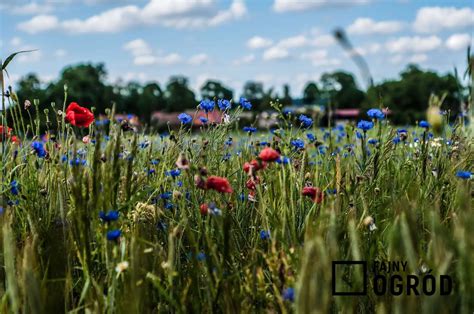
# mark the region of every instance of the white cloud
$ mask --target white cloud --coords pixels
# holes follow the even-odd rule
[[[153,65],[171,65],[179,63],[182,61],[182,57],[176,53],[172,53],[165,55],[161,54],[155,55],[149,45],[145,40],[139,38],[128,42],[123,45],[123,49],[131,53],[133,57],[133,63],[140,66]],[[192,60],[196,62],[200,60]]]
[[[182,58],[179,54],[175,53],[171,53],[166,55],[160,56],[149,55],[137,56],[135,57],[133,62],[135,65],[139,65],[143,66],[148,65],[173,65],[181,62]]]
[[[466,49],[471,42],[472,41],[472,37],[468,34],[466,33],[462,33],[464,34],[454,34],[449,37],[446,41],[446,45],[449,49],[454,50],[459,50]]]
[[[273,42],[271,39],[265,38],[258,36],[254,36],[247,41],[247,47],[251,49],[256,49],[265,48],[271,46]]]
[[[403,23],[396,21],[381,21],[377,22],[369,18],[358,18],[350,25],[349,25],[347,29],[348,33],[353,34],[365,35],[372,34],[387,34],[394,33],[400,31],[403,27]]]
[[[233,20],[237,20],[241,18],[247,14],[247,9],[243,0],[234,0],[228,10],[223,10],[218,12],[215,16],[211,18],[209,22],[209,26],[216,26],[224,23],[227,21]]]
[[[281,13],[291,11],[304,11],[313,9],[317,9],[325,7],[336,6],[340,6],[355,5],[366,4],[370,2],[370,0],[303,0],[275,0],[273,5],[273,9],[277,12]]]
[[[33,2],[22,5],[7,7],[9,13],[15,14],[18,15],[31,15],[46,14],[52,12],[54,8],[51,4],[52,3],[45,2],[47,3],[40,3],[40,4],[34,1]]]
[[[442,41],[439,37],[432,35],[434,36],[424,37],[415,36],[411,37],[407,36],[392,40],[388,41],[385,46],[387,50],[391,53],[397,53],[410,52],[417,53],[430,51],[435,49],[441,46]]]
[[[23,42],[21,38],[19,37],[13,37],[10,41],[10,45],[14,47],[20,46],[22,43]]]
[[[244,56],[241,58],[234,60],[233,63],[235,65],[239,65],[248,64],[252,62],[256,59],[254,54],[250,54],[245,56]]]
[[[73,33],[109,33],[118,32],[139,23],[140,19],[140,9],[132,5],[121,7],[112,9],[88,18],[84,20],[76,19],[68,20],[61,22],[61,27],[68,32]]]
[[[448,7],[424,7],[418,10],[413,26],[415,31],[423,33],[432,33],[441,31],[445,29],[453,29],[462,28],[474,25],[474,9],[467,7],[462,8]]]
[[[429,57],[425,54],[414,54],[407,60],[412,63],[421,63],[425,62],[428,58]]]
[[[289,52],[284,48],[282,48],[278,46],[274,46],[266,50],[265,51],[263,54],[263,60],[268,61],[274,60],[278,60],[285,59],[289,57]]]
[[[217,0],[151,0],[143,7],[132,5],[123,6],[110,9],[84,19],[72,19],[59,21],[57,17],[50,15],[40,15],[35,17],[31,20],[19,24],[18,27],[21,30],[34,33],[56,29],[60,29],[70,33],[112,33],[121,31],[139,25],[162,25],[167,27],[180,28],[186,28],[207,27],[216,26],[231,21],[240,19],[247,14],[247,9],[243,0],[233,0],[232,4],[226,9],[222,10],[217,10]],[[36,28],[37,24],[41,28]]]
[[[329,58],[328,55],[329,55],[327,50],[315,50],[315,51],[304,53],[301,55],[301,59],[310,61],[313,66],[336,66],[341,64],[341,60],[334,58]]]
[[[365,56],[366,55],[375,54],[381,51],[382,45],[378,43],[372,43],[361,47],[356,47],[354,50],[361,55]]]
[[[309,42],[305,35],[298,35],[297,36],[289,37],[281,40],[276,44],[281,48],[293,48],[302,47],[308,44]]]
[[[133,56],[137,56],[150,55],[152,51],[150,47],[146,41],[140,38],[133,40],[126,43],[123,47],[126,51],[129,51]]]
[[[208,55],[203,53],[192,56],[189,60],[188,63],[195,66],[205,64],[210,62],[210,59]]]
[[[67,51],[63,49],[57,49],[54,53],[55,57],[61,58],[66,56],[67,55]]]
[[[181,62],[182,61],[182,57],[179,54],[175,53],[171,53],[163,56],[158,56],[156,59],[156,64],[167,65],[173,65]]]
[[[34,34],[55,29],[60,25],[58,20],[56,16],[50,15],[38,15],[27,21],[18,24],[18,29],[31,34]]]
[[[422,63],[428,60],[428,56],[426,54],[422,53],[418,53],[410,56],[409,56],[402,54],[397,54],[391,57],[389,60],[392,64],[396,64],[397,65],[405,63]]]
[[[15,60],[16,61],[20,63],[32,63],[40,61],[42,57],[42,52],[39,50],[35,50],[35,48],[36,47],[28,46],[24,46],[19,49],[21,50],[34,50],[29,52],[19,54]]]
[[[328,34],[323,34],[325,35],[319,35],[315,37],[315,38],[311,40],[311,44],[316,47],[328,47],[332,45],[336,42],[333,36]]]
[[[157,63],[157,59],[155,56],[151,55],[139,55],[134,57],[133,62],[136,65],[152,65]]]

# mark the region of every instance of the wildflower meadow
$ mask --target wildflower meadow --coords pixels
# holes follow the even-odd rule
[[[33,107],[24,109],[14,96],[7,99],[10,105],[2,127],[2,174],[0,308],[2,313],[76,313],[249,312],[351,313],[418,311],[425,313],[469,313],[474,307],[474,218],[472,203],[473,136],[460,118],[449,125],[448,117],[439,113],[408,128],[397,127],[377,108],[369,110],[366,119],[355,124],[316,127],[310,117],[281,112],[278,102],[272,105],[279,114],[278,127],[268,131],[240,125],[237,116],[252,107],[248,101],[206,100],[196,105],[196,112],[222,110],[226,122],[211,124],[204,123],[195,131],[190,126],[195,116],[179,114],[180,128],[162,133],[144,133],[129,127],[126,121],[114,121],[114,108],[107,109],[108,121],[99,125],[92,110],[69,100],[66,89],[63,104],[51,107],[57,114],[57,128],[38,133],[40,120],[45,117]],[[348,260],[403,260],[407,262],[406,273],[437,276],[447,273],[452,279],[452,292],[448,295],[439,295],[440,281],[430,287],[437,291],[435,295],[376,295],[369,280],[367,294],[357,297],[332,295],[331,262]],[[361,275],[347,273],[340,280],[357,286]],[[28,110],[31,119],[23,120],[20,110]]]

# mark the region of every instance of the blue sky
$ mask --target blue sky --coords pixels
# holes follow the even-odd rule
[[[35,52],[18,58],[10,68],[12,82],[30,72],[36,72],[45,82],[57,77],[64,66],[80,62],[105,62],[110,82],[136,80],[141,82],[156,80],[163,86],[171,75],[180,74],[189,77],[191,87],[197,90],[208,78],[221,80],[239,93],[246,80],[262,81],[266,88],[273,86],[279,91],[284,83],[290,83],[292,95],[299,97],[306,81],[319,79],[321,73],[342,69],[356,73],[360,87],[365,87],[349,55],[332,39],[331,32],[337,27],[344,28],[353,44],[366,60],[376,82],[394,77],[411,62],[444,73],[456,67],[465,70],[466,47],[473,42],[474,22],[474,9],[472,1],[354,0],[179,0],[46,0],[40,1],[4,0],[0,6],[1,32],[0,54],[3,58],[11,52],[24,49],[39,49]]]

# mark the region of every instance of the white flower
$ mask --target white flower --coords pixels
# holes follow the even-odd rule
[[[128,269],[129,265],[129,262],[127,261],[123,261],[119,263],[118,263],[116,267],[115,266],[115,271],[119,274],[123,272]]]

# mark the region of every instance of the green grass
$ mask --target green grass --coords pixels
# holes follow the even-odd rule
[[[457,170],[473,170],[473,138],[464,126],[444,127],[442,140],[429,139],[421,127],[409,128],[406,142],[393,144],[397,129],[384,120],[369,131],[366,137],[378,139],[378,145],[368,145],[371,154],[364,154],[354,126],[348,124],[344,130],[332,129],[330,137],[324,137],[325,129],[302,130],[282,118],[280,133],[261,131],[251,136],[237,132],[237,111],[232,114],[231,123],[205,128],[193,134],[186,126],[168,136],[125,132],[115,122],[104,129],[96,127],[80,130],[59,120],[58,130],[48,130],[57,137],[44,143],[48,157],[40,159],[31,149],[31,139],[23,138],[21,146],[5,141],[2,168],[2,196],[4,211],[0,218],[2,228],[0,246],[0,313],[83,313],[227,312],[402,313],[472,313],[474,306],[474,218],[471,181],[456,177]],[[432,275],[448,274],[453,278],[455,291],[450,296],[376,296],[370,288],[367,297],[332,297],[331,282],[332,260],[378,260],[407,261],[410,274],[428,266]],[[242,169],[244,163],[255,158],[262,147],[255,144],[265,140],[292,161],[286,165],[272,163],[258,173],[259,179],[254,202],[248,199],[247,175]],[[204,166],[209,174],[228,178],[235,192],[227,194],[195,188],[195,177]],[[304,185],[320,186],[326,196],[320,205],[301,194]],[[190,168],[174,179],[164,173],[176,168],[175,163],[181,153],[190,161]],[[16,124],[38,136],[39,117],[34,114],[32,119]],[[200,215],[200,204],[212,202],[221,210],[221,215]],[[99,220],[99,211],[119,210],[119,220],[109,223]],[[311,131],[327,149],[324,154],[305,138]],[[123,232],[118,241],[107,241],[106,232],[118,228]],[[305,139],[305,149],[295,150],[291,143],[294,138]],[[295,301],[284,300],[283,293],[288,288],[295,288]],[[13,195],[9,184],[14,180],[18,181],[19,195]],[[83,144],[80,134],[90,134],[95,143]],[[70,165],[79,152],[86,165]],[[117,264],[127,261],[128,267],[124,272],[116,272]],[[365,219],[372,216],[377,228],[371,231]],[[270,232],[270,239],[260,239],[262,229]],[[169,201],[159,198],[164,192],[171,192]],[[226,145],[229,136],[233,136],[233,146]],[[19,204],[6,205],[8,199]],[[227,152],[231,158],[222,160]],[[352,284],[361,279],[355,276]]]

